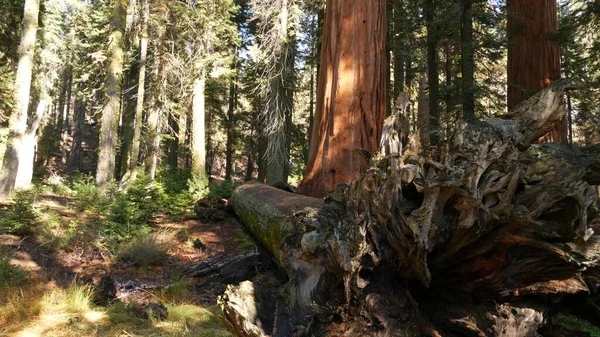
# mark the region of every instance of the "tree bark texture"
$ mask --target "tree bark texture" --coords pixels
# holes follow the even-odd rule
[[[227,124],[226,156],[225,180],[231,180],[233,168],[233,153],[234,131],[235,124],[233,119],[235,118],[234,114],[236,102],[235,95],[236,88],[235,79],[232,79],[230,84],[229,93],[229,104],[227,116]]]
[[[28,110],[29,106],[35,48],[39,14],[40,0],[26,0],[24,6],[24,14],[22,22],[22,32],[19,50],[19,59],[15,81],[14,96],[15,110],[9,120],[9,132],[7,148],[4,156],[2,176],[0,180],[2,196],[7,196],[15,189],[31,187],[35,136],[28,127]]]
[[[266,125],[267,134],[266,169],[266,180],[269,185],[282,184],[287,184],[289,173],[289,168],[292,124],[293,108],[293,98],[295,83],[295,72],[294,68],[296,49],[296,33],[294,29],[286,25],[285,29],[287,33],[280,42],[283,46],[280,48],[281,54],[277,55],[274,67],[276,75],[271,80],[266,105],[268,109],[268,113]],[[286,4],[280,16],[279,20],[286,22],[290,21],[288,9]]]
[[[136,175],[140,149],[141,134],[145,97],[146,68],[148,45],[148,32],[149,10],[149,0],[143,0],[142,7],[142,28],[140,44],[140,52],[138,86],[136,108],[134,123],[134,131],[131,148],[131,152],[128,170],[128,175],[134,179]]]
[[[205,70],[203,70],[200,76],[195,80],[193,90],[192,126],[191,139],[192,174],[195,179],[200,179],[206,176],[206,151],[205,128],[205,88],[206,78]]]
[[[561,80],[529,99],[511,114],[474,124],[459,123],[457,132],[439,147],[420,146],[417,135],[412,135],[404,147],[402,140],[404,108],[387,120],[381,151],[373,157],[367,170],[352,186],[339,186],[323,200],[283,192],[257,183],[244,184],[233,192],[232,206],[248,228],[274,256],[289,278],[281,293],[272,336],[285,336],[292,327],[297,335],[408,336],[533,336],[554,324],[557,306],[568,306],[568,299],[596,293],[600,268],[600,217],[594,206],[597,198],[592,184],[597,184],[598,147],[578,148],[557,144],[532,144],[552,127],[554,121],[564,117],[563,92],[567,82]],[[326,318],[339,314],[342,324]]]
[[[386,52],[385,48],[386,34],[386,2],[382,0],[371,1],[363,0],[350,1],[332,0],[327,5],[320,65],[318,77],[315,123],[311,139],[311,146],[305,177],[300,187],[301,194],[322,197],[339,183],[357,180],[368,163],[361,154],[361,150],[372,152],[376,151],[386,113]]]
[[[475,92],[476,88],[474,79],[475,65],[474,59],[475,47],[475,43],[473,33],[473,7],[472,0],[462,0],[461,33],[461,48],[462,70],[463,113],[463,117],[468,123],[472,123],[476,121],[475,110]]]
[[[517,105],[560,78],[560,47],[558,42],[553,39],[552,34],[558,33],[558,5],[556,0],[508,0],[508,9],[508,111],[515,109]],[[566,119],[558,121],[552,131],[543,137],[540,141],[561,142],[566,142],[568,138],[567,133],[568,126]]]
[[[427,34],[427,62],[428,80],[429,114],[429,128],[428,130],[430,143],[436,144],[440,138],[441,127],[440,125],[439,102],[439,85],[438,62],[438,49],[437,51],[438,40],[435,17],[436,9],[436,0],[424,0],[424,5],[423,9],[426,22]]]
[[[123,0],[112,0],[112,14],[110,26],[111,31],[109,39],[108,56],[107,95],[108,101],[103,110],[100,130],[98,163],[96,175],[96,182],[99,187],[103,187],[107,183],[115,179],[116,151],[118,140],[118,125],[120,117],[121,89],[121,80],[123,72],[124,54],[124,37],[126,21],[127,7],[127,1]]]

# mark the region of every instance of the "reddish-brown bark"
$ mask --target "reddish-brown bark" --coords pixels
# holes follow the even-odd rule
[[[560,61],[559,44],[551,38],[558,30],[558,9],[556,0],[508,0],[508,38],[509,42],[508,51],[508,106],[509,112],[523,101],[534,95],[538,91],[548,86],[560,77]],[[554,130],[540,138],[540,142],[567,141],[567,121],[565,119],[556,123]]]
[[[305,177],[300,187],[300,193],[317,197],[322,197],[339,183],[357,180],[366,168],[367,160],[361,151],[376,152],[386,113],[386,62],[385,47],[386,25],[386,0],[329,0],[327,6],[318,83],[315,123],[312,133],[309,159]]]

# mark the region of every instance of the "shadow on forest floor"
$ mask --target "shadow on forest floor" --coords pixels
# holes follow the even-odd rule
[[[237,255],[256,249],[237,221],[233,217],[217,223],[202,223],[189,216],[179,220],[160,214],[155,217],[152,234],[164,235],[168,249],[166,258],[156,265],[139,267],[114,255],[105,247],[84,236],[85,240],[75,240],[76,244],[60,244],[66,236],[73,235],[74,224],[102,225],[103,220],[75,211],[69,198],[54,196],[44,196],[35,204],[43,222],[56,222],[42,233],[35,233],[29,236],[0,235],[0,330],[0,336],[230,336],[220,324],[217,315],[216,299],[221,289],[208,284],[198,287],[194,280],[180,279],[182,272],[191,265],[219,253],[227,255]],[[104,275],[110,275],[116,282],[121,291],[120,300],[106,306],[98,306],[93,303],[92,284],[96,284]],[[168,311],[168,317],[161,320],[142,317],[134,304],[137,301],[152,301],[162,303]],[[137,284],[133,291],[123,291],[130,284]]]

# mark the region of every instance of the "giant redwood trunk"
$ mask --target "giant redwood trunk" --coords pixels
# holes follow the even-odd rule
[[[334,188],[338,183],[356,181],[367,166],[367,159],[361,154],[361,150],[372,152],[376,151],[386,113],[386,4],[386,0],[330,0],[327,5],[318,81],[315,122],[311,138],[310,150],[306,173],[300,188],[302,194],[321,197]]]
[[[594,205],[597,200],[594,186],[600,184],[598,147],[578,148],[562,144],[532,144],[564,116],[563,92],[567,82],[560,81],[534,96],[508,115],[472,124],[460,122],[454,135],[438,147],[422,146],[414,133],[404,147],[401,141],[407,114],[394,114],[386,120],[381,147],[360,179],[348,187],[339,185],[324,201],[281,191],[258,183],[245,184],[234,191],[232,205],[246,226],[274,256],[276,262],[290,279],[279,294],[273,336],[540,336],[593,336],[600,331],[574,320],[573,316],[582,315],[589,320],[600,321],[596,295],[600,278],[600,218]],[[252,321],[252,307],[253,299],[251,288],[246,283],[246,299],[226,295],[219,301],[229,326],[240,336],[264,336],[259,323]]]
[[[558,30],[558,6],[556,0],[508,0],[508,7],[508,107],[509,111],[513,110],[517,105],[560,78],[560,64],[559,43],[553,39],[552,34],[556,34]],[[541,138],[541,141],[567,142],[567,121],[564,119],[557,122],[552,131]]]

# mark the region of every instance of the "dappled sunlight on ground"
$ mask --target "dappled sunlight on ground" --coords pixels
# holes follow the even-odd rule
[[[248,241],[247,235],[233,217],[217,223],[201,223],[193,217],[174,219],[162,213],[155,217],[152,232],[160,242],[167,243],[166,259],[158,265],[138,266],[129,261],[122,259],[100,243],[97,237],[89,236],[93,231],[87,226],[103,226],[104,220],[86,212],[77,212],[72,209],[73,201],[66,197],[53,196],[49,198],[44,197],[36,203],[42,225],[41,231],[28,236],[0,235],[0,248],[10,252],[10,264],[25,272],[27,276],[25,281],[5,287],[0,282],[0,336],[183,336],[204,336],[209,337],[230,336],[220,324],[217,316],[220,311],[216,305],[217,289],[207,284],[200,285],[194,280],[180,280],[183,270],[216,254],[235,255],[256,249],[254,243],[244,246],[239,243]],[[121,301],[105,306],[98,306],[92,303],[92,292],[90,282],[97,283],[103,276],[110,274],[120,286],[130,281],[152,286],[132,296],[124,296]],[[168,310],[168,316],[165,320],[148,319],[129,303],[139,299],[157,301],[164,304]],[[67,235],[75,233],[75,239],[67,242]]]

